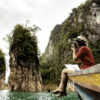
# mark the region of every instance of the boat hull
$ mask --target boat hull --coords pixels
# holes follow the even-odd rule
[[[74,83],[76,90],[77,91],[79,95],[81,100],[100,100],[100,64],[96,65],[92,67],[86,69],[79,72],[76,72],[72,74],[69,74],[69,79]]]

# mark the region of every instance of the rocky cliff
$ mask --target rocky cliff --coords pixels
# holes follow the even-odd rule
[[[4,90],[5,88],[5,70],[6,68],[5,63],[4,52],[3,54],[2,50],[0,50],[0,90]]]
[[[10,89],[13,91],[31,91],[35,92],[42,91],[42,80],[40,71],[40,67],[38,59],[37,45],[36,36],[31,34],[32,31],[36,31],[34,29],[25,27],[21,25],[16,25],[13,31],[12,41],[11,43],[10,50],[9,55],[10,53],[10,74],[9,81]]]
[[[45,52],[42,57],[41,65],[43,69],[42,68],[43,81],[45,81],[46,83],[47,80],[52,81],[56,80],[56,83],[59,79],[61,70],[64,68],[64,63],[73,63],[72,58],[71,43],[72,45],[73,39],[74,37],[75,39],[78,35],[82,35],[84,36],[88,39],[89,43],[89,47],[90,47],[94,57],[96,64],[99,63],[100,63],[100,0],[88,0],[83,4],[82,4],[78,7],[73,9],[72,12],[68,18],[60,25],[56,25],[52,31],[51,34],[49,42]],[[50,77],[48,78],[46,77],[47,73]],[[52,77],[55,77],[55,79],[52,79]],[[43,68],[44,70],[45,68],[45,74],[44,72]]]

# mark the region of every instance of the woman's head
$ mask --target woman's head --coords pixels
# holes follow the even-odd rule
[[[74,41],[73,46],[76,48],[80,48],[82,46],[88,46],[88,42],[86,38],[83,36],[78,36]]]
[[[88,46],[88,40],[83,36],[78,36],[76,39],[77,44],[78,43],[80,47],[83,46]]]

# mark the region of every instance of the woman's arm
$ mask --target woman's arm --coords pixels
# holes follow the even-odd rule
[[[81,60],[77,58],[77,53],[75,48],[74,47],[72,48],[73,52],[73,61],[76,61],[74,62],[79,63],[80,61]]]

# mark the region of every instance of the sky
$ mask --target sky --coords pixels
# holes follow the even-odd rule
[[[60,24],[70,15],[72,9],[80,5],[80,4],[85,2],[87,0],[0,0],[0,47],[3,51],[4,52],[6,57],[7,65],[8,66],[9,54],[8,56],[9,48],[8,50],[9,46],[8,43],[3,39],[7,34],[11,33],[11,32],[16,24],[26,24],[26,21],[29,20],[29,23],[27,23],[31,26],[35,24],[41,28],[41,31],[38,31],[36,34],[38,38],[38,45],[41,55],[44,52],[49,40],[50,34],[53,29],[55,25]],[[9,69],[7,66],[7,70],[9,70]]]

